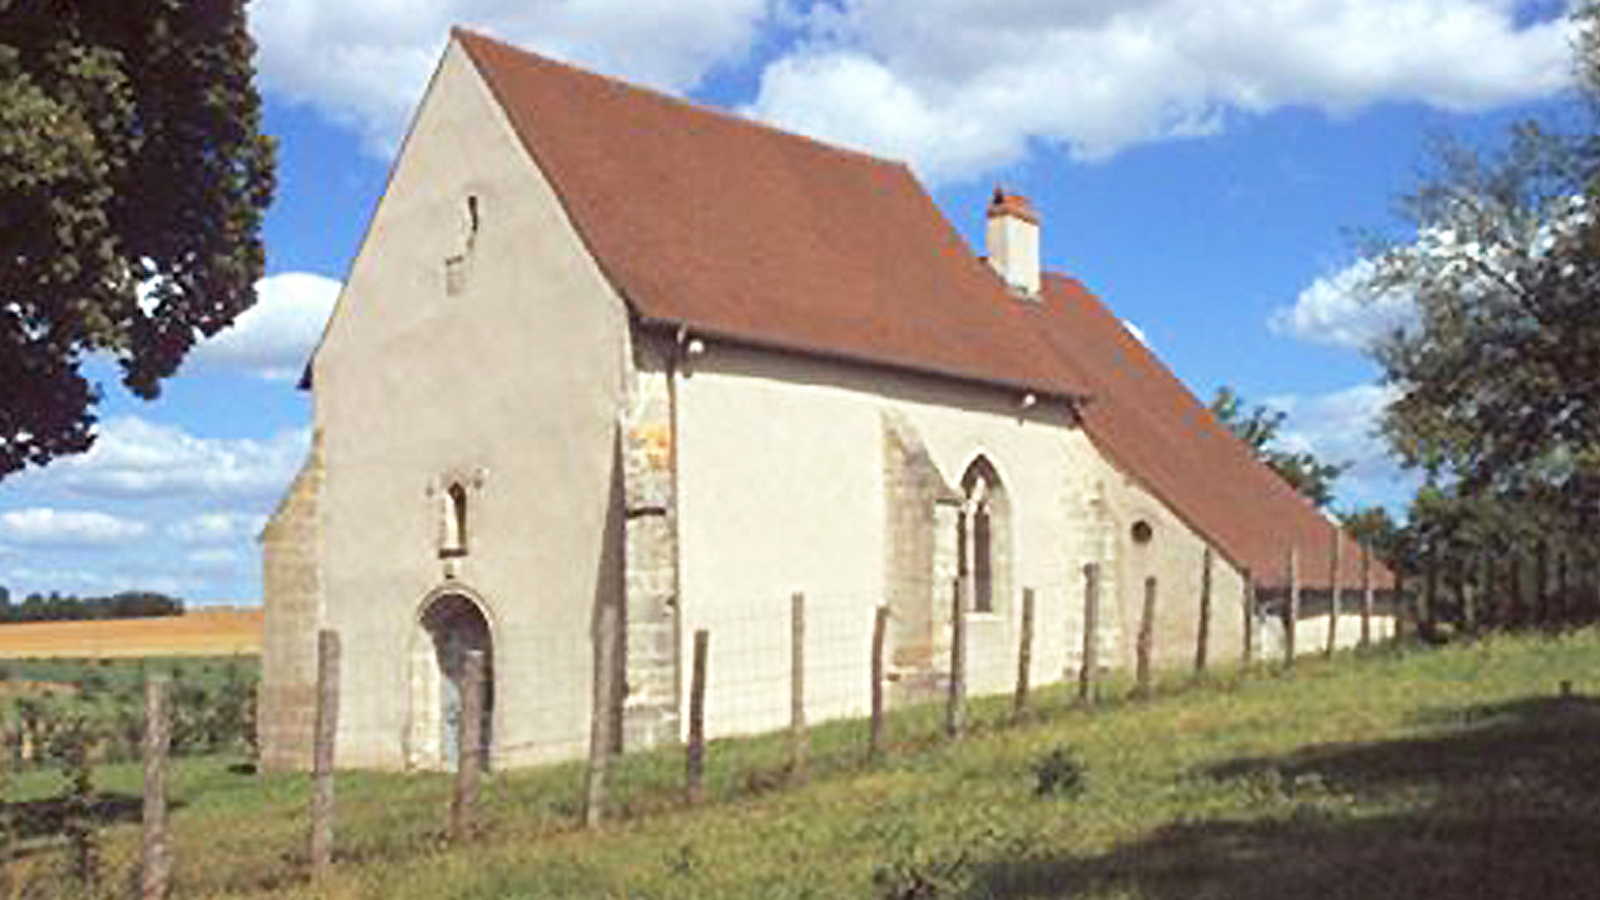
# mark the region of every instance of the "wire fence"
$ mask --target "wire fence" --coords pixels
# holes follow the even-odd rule
[[[426,771],[403,774],[360,771],[364,761],[331,741],[339,729],[339,654],[323,659],[314,773],[256,772],[254,673],[241,667],[211,671],[134,670],[90,662],[75,681],[14,697],[0,740],[6,805],[0,819],[0,892],[13,897],[201,895],[267,889],[319,879],[343,864],[411,856],[490,837],[524,840],[771,791],[904,758],[965,737],[1181,689],[1188,685],[1288,666],[1295,631],[1306,656],[1323,649],[1324,628],[1347,628],[1350,640],[1376,645],[1393,632],[1359,619],[1398,612],[1404,635],[1425,637],[1453,622],[1464,631],[1519,624],[1563,626],[1600,619],[1600,566],[1548,564],[1542,579],[1530,565],[1501,560],[1483,570],[1434,567],[1407,574],[1388,606],[1371,604],[1350,588],[1338,619],[1291,584],[1283,597],[1214,597],[1208,576],[1200,598],[1166,596],[1153,578],[1143,582],[1139,618],[1122,638],[1136,645],[1135,664],[1124,668],[1109,654],[1097,659],[1099,572],[1091,566],[1071,581],[1022,588],[1004,617],[971,613],[970,585],[954,582],[928,617],[895,616],[871,598],[820,593],[793,597],[788,604],[701,611],[704,619],[684,622],[681,719],[668,722],[655,748],[622,752],[628,694],[620,625],[600,623],[594,648],[541,636],[498,651],[500,659],[467,651],[454,686],[456,703],[405,723],[408,763]],[[1166,658],[1194,662],[1150,672],[1160,604],[1194,610],[1211,625],[1193,630],[1196,646],[1166,649]],[[494,697],[492,685],[518,682],[536,662],[569,664],[571,656],[592,666],[579,678],[550,686],[532,703]],[[1088,640],[1043,639],[1038,609],[1057,608],[1065,596],[1084,603],[1074,622]],[[1244,628],[1249,657],[1224,658],[1203,646],[1225,628]],[[418,683],[411,690],[449,694],[442,683]]]

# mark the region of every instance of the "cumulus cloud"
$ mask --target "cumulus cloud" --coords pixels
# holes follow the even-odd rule
[[[335,120],[355,128],[380,153],[393,148],[442,51],[451,25],[465,25],[549,55],[668,90],[683,91],[693,87],[713,67],[745,57],[769,11],[769,0],[542,0],[532,3],[497,0],[366,0],[360,3],[329,3],[324,0],[274,0],[251,6],[251,30],[259,45],[259,67],[267,91],[311,104]]]
[[[305,455],[309,437],[307,429],[293,429],[267,439],[231,439],[199,437],[173,426],[155,423],[132,415],[108,420],[101,427],[95,444],[88,453],[59,460],[46,470],[31,474],[31,484],[56,488],[75,494],[103,497],[156,499],[189,496],[216,498],[253,499],[276,496],[291,481]]]
[[[187,365],[194,368],[235,370],[274,380],[298,378],[320,336],[341,288],[340,281],[309,273],[291,272],[267,277],[257,283],[258,303],[235,320],[231,326],[198,345],[190,355]]]
[[[1310,452],[1322,461],[1351,465],[1335,484],[1340,506],[1400,503],[1414,492],[1417,478],[1405,472],[1392,460],[1377,429],[1384,411],[1395,396],[1393,388],[1372,384],[1364,384],[1320,394],[1279,396],[1266,399],[1266,405],[1289,413],[1275,443],[1292,452]]]
[[[1397,291],[1375,292],[1367,286],[1373,272],[1372,261],[1362,259],[1331,275],[1318,278],[1301,293],[1293,305],[1276,309],[1269,316],[1268,325],[1271,332],[1312,342],[1358,350],[1366,350],[1378,339],[1413,322],[1416,315],[1414,300],[1409,294]]]
[[[0,538],[24,547],[102,547],[126,543],[143,535],[148,528],[144,523],[95,511],[64,510],[47,507],[31,507],[0,513]]]
[[[808,38],[766,67],[749,113],[810,134],[911,161],[925,177],[940,180],[973,174],[1018,159],[1034,146],[1059,147],[1081,159],[1101,158],[1136,143],[1214,133],[1234,114],[1264,112],[1287,106],[1311,106],[1339,115],[1382,100],[1415,101],[1450,110],[1476,110],[1548,95],[1570,84],[1570,29],[1564,20],[1520,22],[1518,5],[1508,0],[1304,0],[1292,3],[1244,3],[1233,0],[1149,0],[1060,3],[1055,0],[919,0],[842,0],[813,6],[804,18]]]

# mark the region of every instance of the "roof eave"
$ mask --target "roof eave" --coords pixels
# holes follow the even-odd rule
[[[1036,396],[1041,400],[1053,400],[1067,404],[1077,410],[1091,401],[1092,396],[1086,392],[1068,391],[1054,387],[1001,378],[987,377],[957,370],[884,358],[876,355],[856,354],[841,349],[774,340],[740,333],[699,322],[684,319],[655,317],[645,313],[634,303],[628,302],[640,327],[652,331],[674,335],[683,331],[716,340],[753,349],[782,352],[866,367],[885,369]]]

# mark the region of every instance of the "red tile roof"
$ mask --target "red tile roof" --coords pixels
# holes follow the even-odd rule
[[[905,165],[834,147],[576,69],[459,29],[456,36],[476,64],[530,155],[549,179],[594,258],[636,314],[648,321],[687,325],[692,332],[1005,385],[1057,396],[1079,396],[1085,388],[1078,374],[1052,360],[1046,343],[994,273],[971,253]]]
[[[1250,567],[1263,584],[1279,583],[1286,545],[1299,543],[1303,583],[1325,583],[1332,530],[1324,518],[1233,438],[1115,317],[1075,282],[1050,276],[1041,302],[1018,300],[952,229],[905,165],[831,146],[564,65],[464,30],[454,34],[481,73],[522,143],[552,185],[588,250],[630,308],[646,325],[682,326],[709,336],[1073,398],[1091,396],[1084,413],[1086,431],[1114,463],[1143,483],[1236,564]],[[1001,194],[1001,207],[1033,212],[1020,197]],[[1346,546],[1346,584],[1354,584],[1354,545]]]
[[[1044,279],[1041,323],[1061,358],[1069,359],[1091,378],[1091,394],[1083,412],[1084,429],[1104,454],[1212,542],[1237,565],[1250,567],[1258,583],[1274,588],[1286,585],[1286,557],[1290,547],[1296,547],[1301,585],[1327,589],[1334,536],[1339,534],[1341,582],[1348,589],[1359,585],[1359,546],[1254,455],[1251,449],[1231,433],[1113,313],[1074,279],[1048,272]],[[1371,576],[1376,587],[1388,587],[1389,572],[1374,560]]]

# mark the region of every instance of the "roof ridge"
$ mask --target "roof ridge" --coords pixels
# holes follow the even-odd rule
[[[720,106],[701,103],[660,89],[641,84],[620,76],[589,70],[571,62],[540,54],[512,44],[505,40],[457,24],[450,29],[452,38],[484,42],[539,63],[561,69],[568,73],[605,82],[650,99],[680,107],[687,112],[770,133],[776,136],[805,142],[820,150],[863,159],[876,164],[911,170],[906,161],[830,142],[762,120],[749,117]]]

